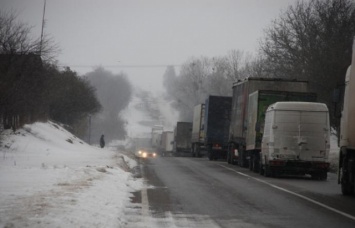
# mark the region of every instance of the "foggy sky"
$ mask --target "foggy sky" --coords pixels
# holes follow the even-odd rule
[[[226,55],[228,51],[235,49],[243,50],[255,54],[258,43],[263,34],[263,30],[290,4],[297,2],[294,0],[47,0],[45,19],[45,33],[53,38],[61,48],[61,52],[57,57],[59,65],[69,66],[80,74],[85,74],[97,66],[101,66],[114,73],[125,72],[132,83],[147,90],[156,91],[162,91],[162,77],[167,65],[176,65],[177,74],[180,65],[192,57],[216,57]],[[33,27],[33,37],[40,37],[43,6],[44,0],[0,0],[0,9],[14,10],[19,14],[19,18]]]

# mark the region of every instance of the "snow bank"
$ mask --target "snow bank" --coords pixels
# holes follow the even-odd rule
[[[333,131],[330,137],[330,150],[329,154],[330,170],[332,172],[336,172],[338,171],[339,153],[340,149],[338,145],[338,139],[335,131]]]
[[[130,203],[131,192],[141,189],[143,185],[142,180],[133,178],[130,169],[137,165],[135,161],[117,151],[92,147],[71,134],[54,122],[30,124],[15,132],[8,130],[1,133],[0,162],[0,227],[119,227],[125,223],[125,208],[129,207]]]

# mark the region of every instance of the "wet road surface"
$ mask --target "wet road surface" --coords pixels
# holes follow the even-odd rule
[[[205,158],[177,157],[159,157],[155,159],[140,160],[140,164],[146,187],[142,192],[136,193],[132,200],[138,204],[137,208],[140,212],[135,221],[128,221],[128,227],[272,227],[355,227],[355,197],[343,197],[340,192],[340,186],[336,183],[336,174],[329,174],[328,181],[318,181],[305,177],[293,177],[267,178],[243,168],[228,164],[223,161],[210,161]]]

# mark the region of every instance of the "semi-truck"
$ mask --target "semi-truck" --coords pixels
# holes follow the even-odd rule
[[[164,127],[161,125],[155,125],[152,127],[151,136],[151,144],[153,148],[158,149],[159,149],[161,142],[161,137]]]
[[[238,81],[233,84],[232,109],[231,121],[229,133],[229,144],[227,158],[228,163],[236,163],[242,167],[248,167],[252,170],[257,171],[259,170],[260,155],[262,134],[264,125],[265,116],[265,112],[269,105],[279,101],[299,101],[316,102],[316,94],[309,92],[307,81],[290,80],[273,78],[248,78],[242,81]]]
[[[191,141],[192,145],[191,144],[192,156],[195,157],[201,157],[206,152],[204,144],[205,140],[204,122],[205,112],[205,104],[199,104],[194,107],[193,118]]]
[[[191,154],[191,138],[192,126],[192,122],[177,122],[177,124],[174,130],[174,138],[173,155],[175,156],[179,156],[183,155],[190,156]]]
[[[209,95],[206,100],[204,105],[202,104],[195,106],[194,113],[193,131],[192,134],[192,153],[196,156],[200,156],[204,152],[208,155],[209,160],[226,159],[227,152],[228,148],[228,142],[231,108],[232,97],[220,96]]]
[[[352,61],[351,65],[347,70],[345,81],[345,85],[344,98],[343,108],[341,117],[340,136],[339,142],[340,152],[339,158],[338,181],[341,186],[341,190],[344,195],[353,195],[355,191],[355,104],[354,100],[355,96],[355,36],[354,38],[352,54]]]
[[[173,150],[174,136],[174,132],[172,131],[163,131],[162,136],[161,134],[161,139],[160,152],[162,156],[164,156],[171,155],[171,154]]]
[[[316,179],[323,180],[327,179],[327,173],[329,169],[329,164],[328,160],[330,145],[330,127],[329,112],[327,107],[324,103],[306,102],[276,102],[268,107],[265,116],[265,121],[260,156],[260,175],[273,176],[283,174],[311,175],[312,179]]]

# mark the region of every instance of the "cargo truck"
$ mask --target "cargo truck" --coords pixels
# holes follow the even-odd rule
[[[172,131],[164,131],[161,136],[161,140],[160,151],[161,155],[164,156],[171,155],[173,150],[174,136],[174,132]]]
[[[265,116],[265,122],[262,140],[260,159],[260,174],[267,176],[274,176],[282,174],[290,174],[303,175],[310,174],[313,179],[318,179],[323,180],[327,179],[327,173],[329,169],[329,164],[328,160],[330,145],[330,129],[329,112],[327,107],[324,103],[306,102],[276,102],[268,107]]]
[[[191,140],[192,146],[191,144],[192,156],[195,157],[200,157],[206,153],[206,150],[204,145],[205,139],[204,123],[205,111],[205,104],[200,104],[194,107],[193,120],[192,131]]]
[[[251,170],[258,171],[259,167],[261,144],[262,135],[265,117],[265,112],[269,105],[279,101],[301,101],[316,102],[316,95],[313,93],[309,93],[308,82],[303,81],[280,79],[248,78],[242,81],[239,81],[233,84],[232,111],[230,128],[229,133],[229,144],[227,158],[228,163],[236,163],[243,167],[249,167]]]
[[[204,105],[202,104],[195,107],[194,118],[194,123],[192,143],[193,154],[199,156],[204,153],[207,155],[210,160],[225,159],[227,154],[228,146],[229,127],[230,123],[231,107],[232,97],[218,96],[214,96],[210,95],[206,100]]]
[[[338,175],[338,181],[341,185],[341,190],[344,195],[353,195],[355,191],[355,101],[354,103],[355,94],[355,37],[354,40],[352,54],[352,62],[346,73],[345,84],[344,101],[341,119],[340,134],[339,146],[340,146],[339,166]]]
[[[174,130],[174,138],[173,155],[176,156],[183,156],[181,155],[191,156],[191,141],[192,123],[190,122],[177,122],[177,124]]]
[[[161,142],[161,137],[163,130],[163,126],[161,125],[155,125],[152,127],[151,136],[151,144],[153,148],[158,149],[159,149]]]

